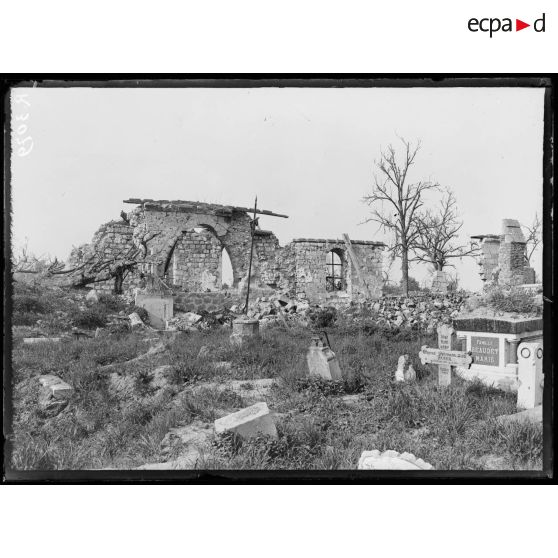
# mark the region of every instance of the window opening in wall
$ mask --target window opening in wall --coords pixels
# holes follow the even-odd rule
[[[343,277],[343,265],[340,254],[336,250],[332,250],[327,253],[326,260],[327,269],[326,282],[326,291],[330,292],[335,291],[343,291],[345,287]]]
[[[227,250],[223,247],[221,257],[221,284],[223,289],[226,289],[232,287],[234,281],[232,263],[229,256]]]

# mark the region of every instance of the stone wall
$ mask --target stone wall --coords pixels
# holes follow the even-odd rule
[[[218,239],[209,230],[202,230],[201,232],[187,231],[179,238],[172,252],[165,275],[169,284],[179,286],[182,290],[200,292],[220,290],[222,285],[222,246]]]
[[[178,290],[195,293],[222,290],[222,250],[226,250],[231,262],[233,275],[232,291],[241,298],[246,294],[252,240],[250,216],[244,208],[178,201],[128,200],[139,205],[127,215],[129,222],[112,222],[102,226],[92,241],[108,255],[118,254],[123,248],[140,250],[140,266],[129,277],[123,288],[144,285],[148,277],[159,277]],[[352,249],[356,255],[365,283],[361,279],[342,240],[312,239],[297,239],[282,249],[277,238],[272,232],[255,229],[254,246],[250,287],[251,297],[264,296],[279,292],[318,304],[327,301],[334,304],[381,297],[382,243],[367,241],[352,241]],[[330,250],[335,250],[342,262],[342,289],[333,291],[327,288],[326,256]],[[199,233],[193,229],[205,229]]]
[[[214,312],[223,311],[240,302],[239,298],[229,293],[211,292],[192,292],[179,294],[174,297],[174,308],[175,312],[194,312],[199,313],[203,311]]]
[[[524,284],[531,281],[533,275],[531,268],[527,267],[525,258],[526,244],[519,222],[512,219],[504,219],[502,225],[502,235],[488,235],[472,237],[477,243],[480,253],[477,261],[481,278],[486,284],[497,284],[509,286]]]
[[[362,284],[356,269],[352,263],[345,244],[342,240],[312,239],[294,239],[293,243],[295,274],[295,293],[298,298],[314,303],[331,302],[332,304],[345,302],[362,300],[368,297],[366,286]],[[379,243],[363,241],[352,241],[353,249],[360,263],[361,270],[373,298],[381,296],[382,282],[381,272],[382,266],[382,254],[383,244]],[[330,273],[326,262],[329,251],[333,251],[339,256],[342,266],[341,270],[342,290],[329,291],[326,278]]]

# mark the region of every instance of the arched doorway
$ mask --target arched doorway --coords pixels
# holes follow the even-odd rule
[[[225,283],[228,287],[232,287],[234,283],[234,276],[232,264],[227,250],[210,226],[199,225],[183,232],[177,239],[167,258],[164,268],[164,276],[167,282],[180,289],[189,292],[209,292],[220,291]]]

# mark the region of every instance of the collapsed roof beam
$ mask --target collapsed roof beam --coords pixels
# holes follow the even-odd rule
[[[208,204],[176,200],[159,200],[145,199],[131,198],[127,200],[123,200],[123,203],[142,205],[146,204],[150,206],[165,205],[163,204],[171,205],[185,209],[191,209],[206,210],[209,212],[223,210],[243,212],[253,213],[255,209],[236,206],[228,206],[216,204]],[[276,213],[266,210],[261,210],[257,209],[255,213],[262,215],[284,218],[289,218],[285,215]]]

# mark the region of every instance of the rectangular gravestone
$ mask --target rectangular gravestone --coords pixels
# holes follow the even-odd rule
[[[443,350],[452,351],[456,346],[457,337],[454,329],[450,326],[444,324],[437,327],[438,339],[438,348]],[[443,386],[449,386],[451,383],[451,365],[446,363],[440,363],[438,366],[438,385]]]

